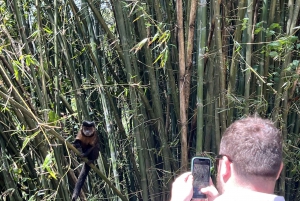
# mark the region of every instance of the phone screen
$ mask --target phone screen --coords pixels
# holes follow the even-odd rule
[[[210,173],[210,160],[209,158],[199,157],[194,157],[192,160],[192,172],[194,180],[193,183],[193,198],[206,198],[206,195],[202,193],[201,193],[200,189],[209,185]]]

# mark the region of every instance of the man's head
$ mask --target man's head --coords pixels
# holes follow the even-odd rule
[[[256,179],[275,182],[281,169],[282,159],[282,139],[281,132],[275,127],[271,121],[253,116],[255,117],[249,117],[236,121],[227,128],[221,140],[220,149],[220,155],[225,155],[221,158],[230,165],[232,163],[231,170],[236,178],[243,183],[250,183]],[[220,181],[220,174],[218,175],[219,185],[224,185],[227,181]],[[223,186],[220,186],[222,190]]]

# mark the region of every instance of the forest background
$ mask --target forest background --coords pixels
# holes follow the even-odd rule
[[[214,161],[214,157],[218,152],[222,132],[235,120],[256,113],[262,117],[272,119],[282,131],[284,139],[284,168],[276,186],[275,193],[285,196],[287,201],[300,200],[300,143],[299,76],[300,72],[299,53],[299,16],[300,0],[175,0],[109,0],[0,0],[0,153],[0,200],[69,200],[81,166],[82,159],[78,157],[78,152],[71,144],[84,119],[96,122],[101,144],[100,156],[92,170],[80,196],[82,200],[143,200],[160,201],[169,199],[170,185],[176,176],[190,167],[190,159],[195,155],[208,156]]]

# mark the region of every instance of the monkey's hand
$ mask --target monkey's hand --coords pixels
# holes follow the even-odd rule
[[[83,158],[88,156],[88,154],[86,153],[81,153],[80,156],[81,157]]]
[[[71,143],[75,148],[77,148],[81,147],[80,141],[76,140],[75,141]]]
[[[90,160],[86,163],[89,165],[93,163],[93,160]]]

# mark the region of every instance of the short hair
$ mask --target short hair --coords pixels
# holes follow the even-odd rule
[[[282,138],[281,131],[275,127],[273,123],[269,120],[255,116],[241,119],[236,121],[227,128],[222,137],[220,147],[220,154],[228,156],[232,161],[234,165],[234,169],[237,175],[243,178],[251,178],[252,176],[268,178],[272,179],[277,177],[282,161]]]

